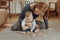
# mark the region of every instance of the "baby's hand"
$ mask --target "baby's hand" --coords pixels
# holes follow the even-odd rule
[[[33,25],[31,23],[27,23],[25,26],[31,27]]]
[[[24,27],[23,30],[27,29],[29,27]]]

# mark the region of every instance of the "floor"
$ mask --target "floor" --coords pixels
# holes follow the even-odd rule
[[[15,32],[10,30],[11,26],[15,23],[17,22],[19,16],[15,17],[12,17],[10,21],[10,19],[8,19],[5,25],[7,25],[7,27],[1,30],[0,33],[0,40],[60,40],[60,18],[54,17],[50,18],[49,21],[49,29],[48,30],[42,29],[44,30],[40,30],[40,32],[36,34],[34,35],[36,36],[31,36],[27,34],[28,35],[24,34],[23,34],[19,31],[15,31]]]

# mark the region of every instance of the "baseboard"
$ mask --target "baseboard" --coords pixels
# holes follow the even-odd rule
[[[20,13],[10,13],[9,16],[20,16]]]

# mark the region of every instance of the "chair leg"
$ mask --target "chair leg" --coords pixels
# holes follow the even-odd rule
[[[57,18],[58,14],[56,11],[56,16]]]

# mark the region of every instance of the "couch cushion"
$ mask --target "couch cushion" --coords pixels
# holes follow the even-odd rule
[[[0,26],[4,24],[6,22],[8,14],[6,10],[4,9],[0,9]]]

